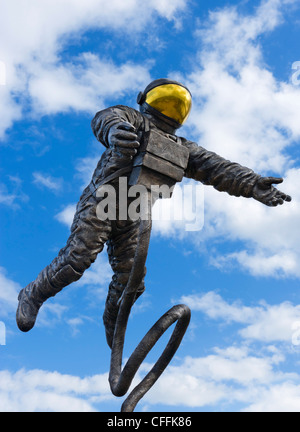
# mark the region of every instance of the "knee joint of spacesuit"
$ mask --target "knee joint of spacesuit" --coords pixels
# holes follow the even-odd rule
[[[122,294],[128,283],[130,276],[130,272],[123,272],[121,273],[115,273],[113,276],[111,284],[110,289],[119,293],[120,294]],[[137,289],[137,296],[141,295],[145,290],[144,282],[144,278],[140,285]],[[146,268],[144,274],[145,277],[146,272]]]
[[[52,286],[59,288],[59,287],[63,287],[67,285],[80,279],[82,275],[83,274],[77,271],[69,264],[67,264],[62,268],[54,275],[51,277],[50,282]]]

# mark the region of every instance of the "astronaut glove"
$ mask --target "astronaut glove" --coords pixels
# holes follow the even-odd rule
[[[260,177],[256,183],[253,189],[253,198],[261,202],[266,205],[271,207],[275,207],[279,205],[282,205],[285,201],[289,202],[292,200],[290,196],[280,191],[273,186],[273,184],[280,184],[283,182],[283,178],[268,177]]]
[[[132,159],[135,155],[140,145],[136,131],[135,127],[128,122],[124,121],[113,125],[111,127],[108,134],[108,140],[110,147],[117,151],[117,152],[122,154]]]

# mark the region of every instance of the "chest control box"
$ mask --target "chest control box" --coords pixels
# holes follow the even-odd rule
[[[143,185],[149,190],[154,186],[161,186],[165,185],[171,189],[178,182],[182,180],[188,164],[189,154],[189,150],[180,143],[175,141],[171,136],[166,136],[159,133],[155,130],[150,130],[145,133],[138,152],[133,161],[133,169],[129,181],[129,185]]]

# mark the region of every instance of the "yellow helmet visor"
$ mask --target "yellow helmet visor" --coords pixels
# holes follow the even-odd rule
[[[192,105],[192,98],[190,92],[185,88],[179,85],[175,84],[164,84],[154,88],[147,93],[145,101],[150,106],[166,116],[176,121],[182,125],[186,120],[190,112]]]

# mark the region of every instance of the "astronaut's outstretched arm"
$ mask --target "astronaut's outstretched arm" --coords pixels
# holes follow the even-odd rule
[[[273,184],[281,184],[284,179],[271,177],[263,177],[252,170],[237,163],[234,163],[221,157],[215,153],[208,151],[201,147],[191,143],[187,146],[190,148],[190,154],[188,166],[186,172],[186,177],[195,179],[207,185],[212,185],[216,190],[226,192],[231,195],[239,197],[240,196],[256,199],[266,205],[271,206],[281,205],[286,201],[291,201],[291,197],[275,188]]]

